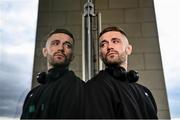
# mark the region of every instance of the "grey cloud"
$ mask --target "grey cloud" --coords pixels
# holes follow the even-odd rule
[[[23,92],[19,90],[19,91],[15,89],[11,88],[13,89],[1,90],[2,92],[0,94],[0,116],[7,116],[11,117],[16,116],[16,117],[20,116],[20,114],[22,107],[23,102],[28,91],[29,90],[27,90]]]
[[[33,56],[34,50],[32,50],[32,47],[35,41],[35,30],[36,24],[35,26],[36,18],[36,13],[32,13],[33,10],[34,11],[34,7],[36,6],[38,2],[32,2],[32,0],[18,0],[14,1],[10,0],[0,1],[0,13],[3,17],[5,15],[2,20],[3,20],[3,24],[0,24],[1,39],[2,38],[3,39],[0,43],[1,50],[0,57],[0,112],[0,116],[11,117],[19,117],[24,99],[27,93],[30,89],[31,83],[32,72]],[[24,15],[28,15],[31,14],[31,16],[26,16]],[[18,12],[18,16],[17,18],[17,14]],[[14,49],[14,47],[16,48],[18,49]]]
[[[19,117],[21,112],[23,102],[26,95],[30,88],[31,83],[32,69],[32,63],[27,63],[30,62],[25,60],[28,58],[24,58],[24,56],[19,57],[10,56],[10,57],[8,56],[10,59],[8,63],[6,62],[4,58],[1,65],[0,74],[0,116],[17,117]],[[24,62],[20,62],[19,59],[24,59]]]
[[[0,104],[0,116],[16,117],[19,117],[20,116],[22,104],[21,103],[23,102],[15,101],[14,99],[12,100],[5,100],[7,101],[3,103],[5,104]]]

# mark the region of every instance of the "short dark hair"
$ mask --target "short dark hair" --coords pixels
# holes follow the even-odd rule
[[[59,33],[63,33],[68,35],[74,40],[73,34],[68,30],[66,29],[56,29],[52,31],[48,34],[47,38],[48,36],[48,38],[54,34]]]
[[[45,42],[44,46],[46,46],[47,41],[49,37],[50,37],[54,34],[59,33],[63,33],[71,37],[73,41],[73,45],[75,41],[73,34],[68,30],[66,29],[58,29],[60,28],[56,29],[52,31],[43,38],[43,42],[44,40]]]
[[[127,37],[127,36],[123,29],[115,26],[110,26],[112,27],[108,27],[102,30],[103,31],[99,34],[98,39],[105,33],[107,32],[114,31],[120,32],[122,34]]]

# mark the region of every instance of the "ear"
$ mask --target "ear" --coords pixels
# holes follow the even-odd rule
[[[132,45],[129,44],[126,48],[125,50],[127,55],[130,55],[132,52]]]
[[[43,48],[42,51],[44,57],[47,57],[47,48]]]

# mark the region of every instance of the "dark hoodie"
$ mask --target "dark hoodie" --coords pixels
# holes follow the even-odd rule
[[[157,117],[157,107],[154,99],[153,96],[150,91],[145,87],[133,81],[123,78],[122,76],[118,79],[112,74],[111,74],[113,70],[108,68],[105,70],[100,71],[98,75],[97,75],[86,83],[85,88],[85,93],[86,91],[85,98],[85,114],[86,118],[92,118],[117,119],[115,118],[124,119],[147,119],[145,118],[152,119],[150,118],[156,119]]]
[[[48,73],[45,78],[43,84],[40,85],[34,88],[30,91],[26,97],[23,108],[23,113],[22,111],[21,119],[32,119],[43,118],[47,119],[64,118],[83,118],[83,102],[84,82],[73,73],[75,72],[70,71],[67,69],[58,68],[54,68],[50,70],[49,69]]]

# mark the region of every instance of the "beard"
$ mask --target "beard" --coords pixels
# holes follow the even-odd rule
[[[68,55],[63,54],[65,53],[59,53],[63,56],[59,56],[59,57],[55,55],[58,53],[54,53],[53,55],[48,54],[47,57],[48,62],[51,66],[56,67],[65,67],[69,66],[69,65],[72,60],[73,53],[72,55],[72,53]]]
[[[102,55],[102,60],[107,67],[109,67],[118,66],[123,64],[126,63],[127,59],[127,55],[126,52],[124,52],[121,54],[120,55],[117,51],[113,51],[116,53],[112,55],[105,54],[107,55],[103,56]]]

